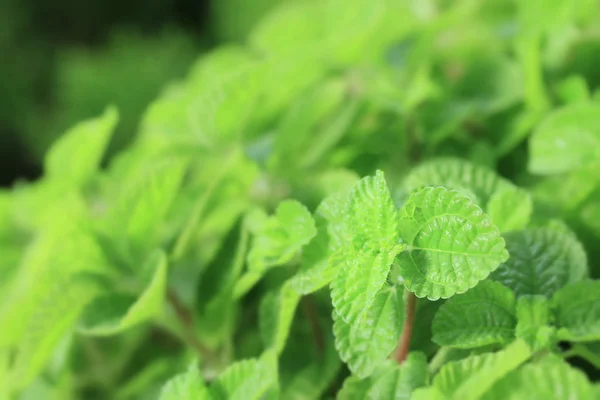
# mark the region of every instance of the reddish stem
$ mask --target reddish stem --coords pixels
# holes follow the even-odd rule
[[[400,337],[395,355],[395,360],[400,364],[402,364],[406,358],[409,352],[409,349],[416,312],[417,298],[412,292],[407,292],[405,320],[402,333]]]

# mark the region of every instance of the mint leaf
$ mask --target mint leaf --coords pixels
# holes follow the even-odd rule
[[[75,274],[61,279],[57,277],[47,296],[39,303],[31,318],[27,323],[25,332],[20,339],[15,359],[11,369],[11,375],[10,379],[12,386],[16,389],[22,389],[32,382],[43,370],[61,339],[72,329],[85,306],[98,294],[98,287],[82,278],[79,274]]]
[[[376,295],[372,304],[366,312],[363,322],[347,323],[334,309],[334,325],[335,343],[341,358],[355,375],[361,378],[369,376],[380,363],[393,351],[401,332],[404,319],[404,310],[402,296],[395,287],[383,287]]]
[[[356,400],[365,399],[370,388],[371,383],[369,379],[362,380],[356,376],[350,375],[344,382],[342,387],[339,391],[337,395],[337,400]]]
[[[411,195],[404,205],[400,219],[400,235],[407,243],[407,250],[399,255],[400,273],[408,290],[412,291],[419,297],[426,297],[432,300],[451,297],[455,294],[464,292],[485,278],[509,257],[499,231],[491,222],[489,217],[470,199],[453,190],[428,187]]]
[[[552,305],[555,311],[556,322],[559,327],[558,335],[560,339],[578,342],[600,340],[600,282],[587,280],[568,285],[556,292],[552,299]]]
[[[88,304],[83,313],[79,326],[79,331],[87,335],[111,335],[119,333],[141,323],[151,319],[162,311],[167,285],[167,258],[162,250],[157,250],[149,256],[143,269],[146,275],[145,280],[146,286],[139,297],[122,294],[110,293],[97,297]]]
[[[83,185],[97,172],[102,159],[118,120],[118,113],[114,107],[108,107],[101,117],[82,122],[76,125],[68,131],[55,142],[45,157],[44,164],[45,173],[49,178],[76,187]]]
[[[470,192],[476,196],[474,200],[483,207],[487,207],[488,202],[494,193],[499,190],[504,190],[512,188],[512,184],[498,175],[494,171],[480,165],[475,164],[465,160],[450,158],[439,158],[439,159],[428,161],[412,169],[409,175],[405,178],[404,185],[405,189],[409,192],[427,186],[442,186],[462,192],[466,195]]]
[[[358,252],[344,251],[338,251],[344,263],[331,284],[331,295],[333,304],[337,314],[346,322],[350,324],[364,324],[365,315],[375,301],[378,291],[385,288],[385,284],[390,267],[399,249],[395,248],[388,252],[379,252],[366,246]],[[329,261],[335,260],[335,255]]]
[[[274,363],[273,354],[268,352],[258,359],[251,359],[239,361],[229,366],[210,387],[211,398],[215,400],[259,400],[271,388],[276,386],[277,378],[277,367]]]
[[[529,358],[531,354],[527,345],[521,341],[516,341],[501,351],[469,357],[459,361],[452,361],[443,366],[433,380],[433,386],[442,394],[449,398],[464,399],[478,399],[485,393],[498,381],[517,368]]]
[[[346,322],[351,324],[361,319],[370,307],[377,293],[383,286],[387,278],[392,262],[402,247],[398,243],[398,223],[397,210],[392,200],[382,172],[378,171],[376,176],[361,179],[349,194],[341,230],[346,230],[345,238],[346,242],[330,260],[332,266],[339,269],[336,277],[331,284],[332,292],[332,301],[337,313]]]
[[[549,356],[536,363],[528,364],[508,375],[498,383],[481,398],[485,400],[504,399],[553,399],[557,400],[567,398],[581,400],[591,400],[595,398],[594,387],[587,379],[584,373],[573,368],[568,364],[555,356]]]
[[[487,210],[494,224],[503,232],[518,230],[523,229],[528,225],[533,209],[533,202],[529,193],[522,189],[510,187],[498,190],[491,197],[487,206]]]
[[[210,400],[211,398],[202,378],[199,373],[198,368],[191,364],[188,371],[171,379],[162,387],[159,400]]]
[[[382,171],[377,171],[376,175],[363,178],[354,186],[349,195],[344,217],[346,221],[347,228],[352,238],[352,242],[355,248],[361,248],[363,243],[369,243],[372,248],[390,249],[397,244],[398,236],[398,213],[393,201]]]
[[[517,323],[515,306],[516,302],[514,294],[508,288],[497,282],[485,281],[465,293],[454,296],[441,306],[434,318],[432,327],[433,333],[432,340],[441,346],[446,346],[458,348],[472,348],[495,343],[507,343],[513,339],[515,327]]]
[[[491,279],[499,281],[514,291],[517,297],[525,295],[544,295],[550,297],[557,290],[569,283],[576,282],[587,276],[587,259],[581,244],[572,235],[556,230],[540,228],[513,232],[509,232],[504,235],[510,258],[491,275]]]
[[[404,399],[409,400],[413,391],[418,388],[424,386],[428,383],[429,377],[426,357],[421,353],[410,353],[402,365],[392,362],[388,363],[385,367],[378,371],[378,375],[373,381],[366,398],[371,399]]]
[[[267,348],[273,348],[277,354],[282,352],[288,337],[290,328],[296,309],[301,297],[299,293],[291,286],[290,282],[286,282],[278,291],[267,293],[263,298],[260,309],[260,326],[264,341]]]
[[[317,233],[315,222],[310,213],[302,204],[294,200],[286,200],[279,205],[274,215],[267,218],[264,214],[256,217],[254,230],[254,236],[248,256],[248,270],[238,281],[234,290],[236,297],[240,297],[248,291],[262,276],[269,268],[287,263],[295,256],[302,247],[309,243]]]
[[[517,317],[516,336],[526,342],[534,352],[550,346],[553,338],[555,329],[551,327],[552,317],[548,301],[546,297],[538,295],[536,296],[523,296],[518,299],[517,304]]]
[[[181,185],[185,174],[188,163],[186,160],[168,159],[147,166],[138,174],[119,188],[119,192],[105,222],[104,229],[106,235],[114,237],[116,248],[126,247],[122,252],[127,261],[134,263],[138,261],[136,256],[150,250],[157,241],[160,233],[159,228],[167,215]]]
[[[572,105],[559,109],[548,115],[536,129],[533,134],[530,141],[530,159],[528,167],[529,171],[536,174],[547,175],[570,172],[600,161],[600,109],[598,105],[586,103]]]

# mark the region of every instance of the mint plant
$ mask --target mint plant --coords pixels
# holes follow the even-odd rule
[[[570,66],[566,53],[593,30],[598,10],[593,2],[555,2],[547,9],[534,2],[512,3],[471,1],[414,3],[382,0],[283,2],[250,33],[246,45],[222,45],[198,60],[184,81],[173,84],[147,108],[134,143],[119,155],[106,159],[106,149],[119,122],[119,112],[113,107],[67,131],[46,154],[43,177],[0,193],[0,399],[473,399],[594,399],[600,397],[600,289],[598,263],[600,188],[600,109],[591,79]]]

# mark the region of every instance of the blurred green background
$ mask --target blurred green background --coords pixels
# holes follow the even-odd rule
[[[218,44],[241,41],[258,19],[274,5],[287,0],[97,0],[84,1],[69,0],[0,0],[0,186],[10,186],[17,178],[34,178],[39,175],[42,156],[50,144],[68,127],[78,121],[98,115],[110,102],[120,109],[121,121],[110,148],[112,154],[130,141],[142,112],[166,84],[183,76],[191,64],[199,55]]]

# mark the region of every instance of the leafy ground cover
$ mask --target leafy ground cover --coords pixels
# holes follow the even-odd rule
[[[185,80],[169,86],[146,110],[134,144],[105,163],[105,151],[122,118],[115,106],[69,129],[45,154],[43,178],[0,192],[0,399],[30,399],[591,399],[600,398],[600,295],[598,242],[600,237],[600,84],[589,64],[598,35],[598,5],[592,1],[511,2],[507,1],[403,2],[384,0],[308,0],[283,2],[254,28],[244,45],[221,46],[197,60]]]

